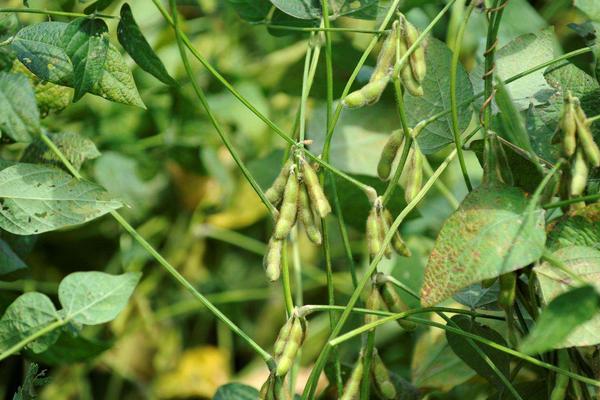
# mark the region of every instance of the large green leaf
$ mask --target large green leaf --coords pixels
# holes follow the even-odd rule
[[[16,345],[23,339],[36,333],[50,324],[58,320],[59,316],[52,302],[46,295],[35,292],[29,292],[18,297],[7,309],[5,313],[0,320],[0,353],[1,353]],[[52,332],[39,338],[34,341],[29,343],[28,348],[37,353],[44,351],[58,338],[58,331],[52,331]]]
[[[27,268],[27,266],[15,252],[6,241],[0,239],[0,275],[7,274],[18,270]]]
[[[104,71],[104,65],[106,61],[109,43],[107,35],[108,29],[106,24],[102,19],[96,18],[86,18],[83,17],[75,19],[69,23],[63,32],[61,39],[61,46],[65,51],[72,63],[74,71],[73,76],[74,96],[73,100],[77,101],[87,92],[91,92],[93,88],[100,80]]]
[[[546,238],[544,228],[544,211],[538,208],[531,207],[525,195],[520,189],[498,185],[485,185],[469,193],[457,211],[447,219],[443,226],[428,260],[421,294],[422,304],[426,306],[434,305],[449,297],[461,289],[484,279],[493,278],[505,273],[521,268],[539,259],[543,251]]]
[[[264,20],[267,16],[272,6],[271,2],[268,0],[226,0],[236,11],[242,19],[252,22],[260,22]]]
[[[529,334],[520,345],[521,351],[530,354],[542,353],[561,346],[570,334],[578,327],[590,320],[600,312],[600,298],[594,287],[588,285],[572,289],[555,297],[542,312]]]
[[[67,27],[67,23],[57,22],[44,22],[25,27],[18,32],[11,44],[21,62],[40,79],[65,86],[74,87],[75,83],[74,68],[65,50],[62,46],[62,37]],[[99,81],[91,88],[90,92],[112,101],[141,107],[145,107],[140,97],[129,69],[118,50],[111,44],[109,44],[102,75]]]
[[[0,134],[4,134],[18,142],[30,142],[31,138],[38,134],[40,130],[40,117],[36,102],[34,90],[29,80],[22,74],[16,74],[5,72],[0,72]]]
[[[93,141],[76,133],[68,132],[60,133],[48,133],[46,134],[73,166],[79,170],[85,160],[94,159],[101,155]],[[64,165],[59,158],[46,144],[41,138],[36,138],[25,150],[20,161],[27,163],[46,163],[61,167]]]
[[[120,202],[112,198],[99,186],[93,183],[85,181],[79,181],[62,170],[47,166],[21,163],[11,166],[0,171],[0,227],[12,233],[23,235],[35,234],[58,229],[62,227],[79,224],[92,220],[122,206]]]
[[[112,275],[101,272],[93,271],[89,272],[76,272],[68,275],[61,282],[59,287],[58,296],[63,308],[61,312],[63,317],[75,322],[88,325],[100,324],[113,320],[123,309],[141,277],[141,273],[127,273],[120,275]]]
[[[250,386],[242,384],[236,383],[230,383],[220,387],[215,394],[212,400],[257,400],[259,392],[254,388]]]
[[[547,248],[553,251],[563,247],[572,246],[586,246],[598,249],[600,250],[600,203],[593,203],[561,217],[558,221],[554,222],[548,235]]]
[[[553,256],[564,263],[569,270],[594,286],[596,290],[600,290],[600,250],[582,246],[566,246],[554,252]],[[579,284],[570,275],[555,267],[550,262],[546,262],[534,268],[539,282],[542,296],[545,303],[549,303],[561,294],[570,291],[572,286]],[[578,346],[590,346],[600,343],[600,315],[596,314],[594,318],[575,329],[567,338],[559,343],[553,343],[553,348],[560,348]]]
[[[439,113],[450,109],[450,100],[449,96],[450,86],[449,73],[452,56],[450,49],[442,42],[430,36],[426,49],[427,73],[422,85],[424,90],[424,96],[413,96],[408,93],[405,94],[405,101],[409,122],[413,127],[421,121]],[[428,154],[433,153],[453,142],[453,138],[451,116],[448,114],[425,127],[418,137],[418,143],[423,153]],[[463,67],[459,64],[457,74],[457,96],[458,104],[464,104],[458,107],[459,127],[461,131],[465,130],[468,126],[473,114],[470,105],[464,103],[474,96],[473,88],[468,76]]]
[[[505,377],[509,378],[510,372],[510,357],[506,353],[482,344],[476,341],[469,342],[464,336],[447,331],[446,336],[448,342],[454,353],[482,377],[495,384],[501,386],[502,382],[498,376],[476,349],[475,346],[488,358]],[[447,325],[476,335],[502,345],[506,345],[504,338],[499,333],[487,326],[481,324],[466,315],[455,315],[450,320]]]
[[[151,74],[164,83],[168,85],[172,85],[176,84],[175,80],[170,76],[165,67],[143,35],[133,16],[130,6],[126,2],[122,7],[120,12],[121,18],[118,25],[117,34],[119,42],[140,68]]]

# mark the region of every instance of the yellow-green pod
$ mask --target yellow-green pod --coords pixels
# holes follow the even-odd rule
[[[377,63],[370,80],[372,82],[376,81],[391,74],[396,60],[396,46],[398,30],[398,22],[396,21],[392,24],[392,29],[383,43],[378,58]]]
[[[260,390],[258,400],[276,400],[275,393],[275,377],[271,374],[266,381],[265,381]]]
[[[566,101],[564,107],[563,115],[560,122],[560,126],[563,134],[562,139],[562,144],[563,152],[565,156],[570,157],[575,153],[577,142],[577,138],[576,134],[577,130],[576,116],[576,112],[573,103],[570,101]]]
[[[386,180],[389,178],[394,160],[395,160],[399,151],[402,146],[404,140],[404,136],[401,130],[395,130],[389,137],[385,145],[381,154],[377,169],[378,175],[382,180]]]
[[[410,66],[406,66],[400,70],[400,76],[402,84],[407,91],[412,95],[416,97],[420,97],[424,95],[424,90],[420,83],[415,80],[412,74]]]
[[[373,283],[371,286],[367,300],[365,305],[367,309],[378,311],[382,308],[383,304],[383,300],[378,290],[377,286]],[[365,324],[368,324],[377,321],[379,317],[373,314],[365,314]]]
[[[399,295],[391,282],[384,282],[379,288],[381,294],[384,302],[390,312],[397,313],[405,312],[409,310],[409,308]],[[416,329],[416,323],[402,319],[397,319],[397,321],[402,328],[408,331],[412,331]]]
[[[592,167],[600,167],[600,150],[597,144],[595,143],[592,132],[589,126],[586,121],[580,118],[576,118],[577,128],[577,132],[580,143],[586,158],[589,163]]]
[[[425,77],[427,68],[426,65],[425,52],[423,46],[421,45],[415,49],[409,58],[411,68],[411,72],[415,80],[419,83],[423,81]],[[401,33],[406,43],[407,48],[409,48],[417,41],[419,34],[418,30],[404,17],[402,19],[402,26]]]
[[[500,292],[498,298],[498,303],[501,307],[505,309],[509,308],[513,306],[515,300],[516,280],[516,272],[510,272],[505,274],[500,275],[499,279],[500,287]]]
[[[373,353],[371,365],[371,372],[374,388],[381,398],[388,400],[392,400],[396,398],[397,394],[397,391],[392,381],[388,370],[378,353],[377,349],[373,349]]]
[[[410,250],[402,238],[399,231],[395,230],[392,242],[392,247],[400,256],[407,257],[411,257],[411,252]],[[389,229],[393,223],[393,219],[391,213],[386,209],[382,212],[384,212],[384,219]]]
[[[304,182],[310,199],[310,203],[318,215],[322,218],[324,218],[331,213],[331,207],[324,192],[316,173],[309,163],[305,159],[301,159],[302,170]]]
[[[370,82],[364,86],[361,90],[365,97],[366,105],[371,105],[377,102],[380,98],[383,93],[389,82],[390,78],[389,76],[385,76],[377,80]]]
[[[279,358],[283,352],[293,325],[293,321],[294,317],[292,316],[287,320],[280,330],[274,345],[273,351],[275,359]]]
[[[415,147],[413,147],[408,157],[405,168],[406,175],[403,173],[401,183],[403,185],[406,203],[410,203],[414,199],[421,189],[423,177],[423,156],[419,149]]]
[[[350,108],[359,108],[367,105],[367,101],[365,96],[361,88],[355,91],[350,93],[344,98],[342,102],[345,107]]]
[[[277,362],[276,375],[279,376],[283,376],[287,374],[293,363],[304,338],[304,331],[303,324],[299,317],[293,316],[292,326],[283,350],[282,353]]]
[[[575,197],[580,196],[584,192],[588,182],[589,170],[585,159],[584,158],[582,149],[578,149],[571,163],[571,175],[570,190],[569,192],[570,196]]]
[[[383,209],[378,207],[377,212],[379,235],[379,239],[382,246],[385,242],[385,238],[389,229],[387,224],[383,215]],[[392,255],[392,248],[390,244],[385,246],[384,252],[384,256],[389,259]]]
[[[263,265],[268,279],[272,282],[276,281],[279,279],[281,268],[281,260],[283,248],[283,240],[271,238],[269,241],[267,248],[267,251],[263,259]]]
[[[282,240],[286,238],[294,225],[295,224],[298,208],[299,182],[296,174],[292,167],[290,171],[285,188],[282,203],[279,211],[279,215],[275,225],[275,228],[273,236],[276,239]]]
[[[366,236],[369,254],[371,258],[374,258],[379,252],[381,248],[381,244],[379,232],[379,220],[378,213],[376,207],[372,207],[371,211],[369,213],[366,224]]]
[[[289,176],[290,168],[292,164],[292,160],[288,160],[284,165],[273,183],[267,190],[265,193],[266,198],[274,205],[278,205],[282,200],[285,189],[286,184]]]
[[[346,383],[340,400],[356,400],[359,394],[363,373],[363,359],[362,354],[357,361],[353,369],[351,374]]]
[[[305,185],[301,185],[299,196],[299,216],[301,220],[305,230],[307,237],[314,243],[318,245],[322,245],[322,237],[321,232],[315,220],[307,191]]]

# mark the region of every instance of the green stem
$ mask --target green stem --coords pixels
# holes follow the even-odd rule
[[[459,113],[457,101],[457,86],[458,68],[463,39],[467,24],[471,14],[477,3],[478,2],[472,1],[467,10],[456,37],[451,64],[450,77],[450,93],[451,111],[452,127],[455,145],[462,174],[466,185],[469,192],[473,190],[473,187],[469,177],[463,153],[461,137],[461,131],[459,125]]]
[[[414,315],[426,313],[435,313],[442,312],[467,315],[476,318],[480,318],[504,321],[504,317],[496,315],[481,313],[473,310],[457,308],[433,306],[435,307],[424,307],[408,311],[410,315]],[[302,315],[307,316],[315,312],[329,311],[344,312],[345,306],[315,305],[311,304],[300,307],[299,313]],[[353,308],[352,313],[364,315],[375,315],[383,317],[390,317],[395,316],[399,318],[404,318],[406,313],[394,313],[387,311],[359,308]],[[337,338],[333,340],[334,342]]]
[[[586,201],[595,201],[600,199],[600,193],[596,193],[598,194],[595,194],[569,199],[546,204],[542,206],[545,209],[551,209],[566,206],[575,203]]]
[[[0,354],[0,360],[2,360],[13,354],[17,352],[35,340],[67,324],[68,320],[60,319],[56,321],[49,324],[43,328],[28,336],[24,338],[7,349]]]
[[[120,19],[119,16],[104,14],[97,13],[90,15],[79,13],[59,11],[41,9],[27,8],[0,8],[0,13],[20,13],[39,14],[52,16],[65,17],[82,17],[91,18],[92,16],[100,18],[111,19]]]
[[[327,33],[336,32],[358,33],[369,34],[379,34],[382,32],[378,30],[361,29],[349,28],[327,27],[300,27],[290,26],[271,24],[266,23],[262,24],[268,28],[274,29],[291,31],[308,32],[323,32]],[[330,21],[327,21],[328,26]]]

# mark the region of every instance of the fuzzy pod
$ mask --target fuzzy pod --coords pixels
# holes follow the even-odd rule
[[[377,211],[378,225],[379,239],[382,246],[385,242],[385,238],[389,229],[389,227],[386,222],[384,217],[382,208],[378,208]],[[385,246],[384,252],[384,256],[389,259],[391,258],[392,254],[392,250],[391,243]]]
[[[507,309],[513,306],[515,299],[516,281],[516,277],[517,277],[515,272],[511,272],[500,275],[499,279],[500,287],[500,292],[498,298],[498,303],[503,309]]]
[[[390,75],[393,69],[396,59],[396,46],[398,31],[398,22],[395,21],[390,32],[384,41],[381,48],[375,68],[370,78],[370,82],[373,82]]]
[[[404,141],[404,136],[401,130],[397,130],[391,133],[385,145],[381,154],[379,162],[377,168],[378,176],[383,180],[388,180],[390,175],[393,163],[396,158],[398,153],[401,148]]]
[[[424,91],[423,88],[419,82],[415,80],[412,74],[411,68],[408,66],[405,67],[400,70],[400,76],[402,84],[407,91],[412,95],[416,97],[420,97],[424,95]]]
[[[276,400],[275,391],[275,377],[271,374],[266,381],[265,381],[260,390],[258,400]]]
[[[352,371],[350,376],[346,382],[343,392],[339,400],[354,400],[358,397],[363,374],[363,369],[364,367],[362,354],[357,361]]]
[[[367,105],[366,98],[361,88],[355,91],[350,93],[344,98],[342,102],[345,107],[351,109],[356,108],[360,108]]]
[[[420,83],[424,80],[427,68],[424,47],[420,44],[412,53],[409,58],[411,72],[416,82]],[[402,19],[402,26],[401,33],[408,49],[418,40],[419,33],[415,26],[410,23],[404,16]]]
[[[589,126],[586,121],[580,118],[576,118],[577,128],[577,133],[580,143],[581,147],[590,166],[595,167],[600,167],[600,150],[597,144],[595,143],[592,132]]]
[[[348,108],[358,108],[376,103],[379,99],[387,86],[391,77],[387,76],[384,76],[377,80],[371,81],[358,90],[351,93],[346,96],[343,101],[344,106]]]
[[[392,242],[392,247],[400,256],[407,257],[411,257],[411,252],[410,250],[402,238],[399,231],[395,230]],[[393,223],[393,219],[391,213],[386,209],[383,211],[384,215],[384,220],[389,228]]]
[[[587,185],[589,173],[589,169],[586,161],[584,157],[582,149],[578,149],[571,163],[571,177],[569,195],[574,198],[583,194]]]
[[[408,157],[403,175],[402,183],[403,185],[406,203],[410,203],[415,197],[421,189],[423,177],[423,156],[419,149],[415,147],[412,147]]]
[[[275,359],[279,358],[283,352],[292,328],[293,322],[294,317],[290,317],[285,323],[280,330],[274,345],[273,351]]]
[[[279,215],[275,225],[273,236],[276,239],[282,240],[286,238],[294,225],[296,220],[298,208],[299,182],[297,178],[297,175],[291,167],[285,188],[282,203],[279,211]]]
[[[292,166],[292,161],[288,159],[284,165],[276,178],[271,186],[266,190],[265,195],[266,197],[272,204],[277,205],[280,203],[283,197],[291,166]]]
[[[374,388],[381,398],[388,400],[392,400],[396,398],[397,392],[395,385],[394,385],[389,372],[378,353],[377,349],[374,348],[371,365],[371,374]]]
[[[391,282],[384,282],[379,288],[381,294],[384,302],[390,312],[397,313],[405,312],[409,310],[409,308],[399,295]],[[398,324],[407,331],[411,331],[415,330],[417,326],[416,323],[402,319],[397,319]]]
[[[571,157],[575,152],[577,144],[577,131],[576,112],[573,103],[569,101],[565,102],[563,114],[560,123],[560,127],[563,133],[562,138],[562,144],[563,154],[567,157]]]
[[[292,319],[292,325],[283,350],[277,362],[276,376],[285,376],[290,369],[296,357],[298,351],[304,339],[305,331],[305,326],[299,317],[295,316]]]
[[[268,279],[272,282],[277,281],[279,278],[281,270],[281,260],[283,249],[283,240],[271,238],[269,241],[267,248],[267,251],[263,259],[263,265]]]
[[[367,219],[366,226],[366,236],[368,247],[369,254],[372,259],[379,253],[382,244],[380,240],[379,229],[379,220],[378,213],[376,207],[372,207]]]
[[[383,300],[380,294],[376,285],[372,283],[366,302],[366,308],[370,310],[379,311],[384,305]],[[365,314],[364,320],[366,325],[367,324],[377,321],[380,318],[376,315],[370,314]]]
[[[318,245],[322,245],[322,235],[314,216],[313,211],[305,185],[301,185],[299,196],[299,216],[302,223],[304,227],[307,237],[314,243]]]
[[[309,163],[305,159],[301,159],[302,170],[304,182],[309,196],[311,206],[321,218],[324,218],[331,213],[331,206],[322,188],[318,177],[316,173]]]

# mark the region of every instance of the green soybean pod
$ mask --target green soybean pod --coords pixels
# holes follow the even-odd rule
[[[267,246],[267,251],[263,259],[263,265],[268,279],[272,282],[277,281],[279,278],[281,270],[281,260],[283,248],[283,240],[271,238]]]
[[[283,352],[292,328],[293,322],[293,316],[287,319],[287,320],[280,330],[277,338],[274,345],[273,352],[276,359],[280,357]]]
[[[356,400],[359,394],[360,387],[363,373],[363,359],[362,354],[357,361],[353,369],[351,374],[346,383],[342,394],[339,400]]]
[[[276,374],[278,376],[283,376],[287,374],[293,363],[304,338],[304,331],[302,323],[298,317],[294,316],[291,329],[285,344],[284,349],[277,363]]]
[[[389,372],[378,353],[377,349],[373,349],[373,353],[371,365],[371,374],[375,389],[381,398],[389,400],[395,399],[397,395],[397,390],[391,379]]]
[[[507,309],[513,306],[515,300],[516,280],[517,277],[515,272],[511,272],[500,275],[499,279],[500,285],[500,292],[498,298],[498,303],[502,308]]]
[[[367,309],[372,310],[378,311],[382,308],[383,304],[383,300],[381,296],[375,283],[374,282],[371,286],[365,305]],[[366,325],[367,324],[377,321],[379,317],[377,315],[369,314],[365,314],[364,320]]]
[[[400,256],[409,257],[412,255],[410,250],[402,238],[399,231],[395,230],[392,242],[392,247]],[[384,219],[388,227],[391,227],[393,223],[393,219],[391,213],[386,208],[384,211]]]
[[[572,102],[567,100],[565,103],[564,108],[563,114],[560,123],[560,127],[563,133],[562,140],[562,144],[563,152],[565,156],[570,157],[575,153],[577,143],[577,139],[576,132],[577,132],[576,113],[574,106]]]
[[[278,205],[282,200],[286,184],[289,176],[289,172],[292,164],[292,160],[288,160],[284,165],[276,178],[271,186],[267,190],[265,193],[266,198],[274,205]]]
[[[578,149],[574,157],[571,162],[571,177],[569,195],[575,197],[581,195],[585,190],[588,181],[589,171],[586,161],[584,158],[582,149]]]
[[[365,106],[367,102],[366,98],[361,87],[361,89],[355,91],[350,93],[344,98],[342,102],[345,107],[350,108],[359,108]]]
[[[398,22],[395,21],[390,32],[383,43],[379,54],[376,66],[371,76],[370,82],[376,81],[384,77],[389,76],[394,66],[396,59],[396,46],[398,30]]]
[[[597,144],[595,143],[592,132],[590,128],[586,122],[580,118],[576,118],[577,128],[577,133],[580,141],[581,147],[585,154],[587,160],[592,167],[600,167],[600,150]]]
[[[426,63],[424,47],[420,44],[412,53],[409,58],[411,68],[411,72],[415,80],[419,83],[423,81],[425,77],[427,68]],[[402,32],[407,48],[410,48],[417,40],[419,36],[418,30],[403,16],[402,21]]]
[[[372,259],[380,252],[381,246],[379,231],[379,220],[376,207],[372,207],[367,219],[366,226],[366,236],[369,254]]]
[[[405,312],[409,310],[409,308],[399,295],[396,290],[392,283],[386,281],[379,287],[383,300],[390,312],[397,313]],[[398,324],[404,329],[408,331],[412,331],[416,329],[416,323],[402,319],[397,319]]]
[[[382,180],[386,180],[389,178],[394,160],[395,160],[399,151],[402,146],[404,140],[404,136],[401,130],[396,130],[391,133],[385,145],[381,154],[377,169],[378,175]]]
[[[383,208],[377,208],[378,228],[379,236],[379,240],[382,246],[385,242],[385,238],[389,229],[387,224],[383,215]],[[392,249],[390,244],[385,246],[384,252],[384,256],[389,259],[391,258],[392,254]]]
[[[407,66],[401,69],[400,74],[401,81],[405,89],[412,95],[416,97],[420,97],[424,95],[424,91],[423,88],[419,82],[415,80],[412,74],[410,66]]]
[[[377,80],[370,82],[364,86],[361,90],[365,97],[366,105],[371,105],[377,102],[380,98],[383,93],[389,82],[390,78],[389,76],[385,76]]]
[[[314,243],[318,245],[322,245],[322,235],[320,230],[316,223],[312,208],[310,202],[308,194],[305,185],[301,185],[299,196],[299,213],[300,219],[304,227],[307,237]]]
[[[404,193],[406,202],[409,203],[413,200],[421,189],[423,177],[423,156],[419,149],[415,147],[413,147],[407,161],[406,172],[404,183]]]
[[[274,375],[270,375],[266,381],[265,381],[260,390],[258,400],[276,400],[275,395],[275,380],[273,376]]]
[[[282,240],[286,238],[291,230],[295,223],[298,209],[299,182],[296,174],[292,167],[290,171],[287,181],[281,206],[279,212],[279,216],[276,222],[273,236],[276,239]]]
[[[322,218],[324,218],[331,213],[331,207],[326,197],[319,181],[319,179],[316,173],[309,163],[305,160],[301,158],[303,177],[310,200],[312,206],[318,215]]]

